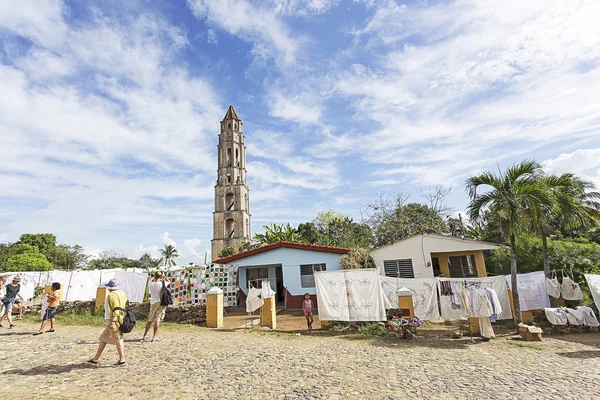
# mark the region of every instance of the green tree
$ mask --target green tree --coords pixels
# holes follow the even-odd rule
[[[318,244],[322,241],[321,235],[319,231],[316,227],[314,223],[309,222],[299,224],[297,229],[299,234],[304,240],[307,243],[314,244]]]
[[[16,243],[0,243],[0,271],[6,271],[6,264],[7,260],[18,252],[20,245]]]
[[[346,254],[342,255],[340,262],[340,266],[344,269],[376,268],[375,263],[369,252],[369,249],[361,248],[353,248]]]
[[[37,247],[41,253],[45,255],[49,260],[57,244],[55,235],[48,233],[44,233],[42,234],[22,234],[18,243],[21,244],[25,244]]]
[[[55,269],[73,270],[74,269],[84,268],[88,264],[89,255],[85,254],[83,247],[78,245],[72,246],[62,244],[55,247],[51,252],[49,259]]]
[[[254,247],[253,243],[251,241],[247,241],[243,243],[242,244],[238,249],[238,252],[247,251],[253,249]]]
[[[539,214],[541,209],[550,206],[551,201],[546,190],[540,182],[542,171],[540,166],[536,161],[526,160],[507,169],[507,170],[496,175],[488,171],[476,176],[470,177],[465,184],[470,200],[468,207],[468,213],[471,220],[476,223],[481,219],[487,209],[500,219],[503,232],[510,240],[511,256],[511,280],[513,289],[517,287],[517,254],[516,235],[528,227],[528,217]],[[516,317],[519,322],[521,318],[518,291],[514,289],[513,296]],[[489,187],[488,191],[484,193],[477,192],[482,187]]]
[[[344,247],[369,247],[372,243],[373,239],[373,235],[369,226],[365,224],[355,222],[349,216],[331,211],[319,213],[312,223],[319,233],[320,240],[318,243],[324,245],[330,245]]]
[[[158,270],[163,260],[162,258],[154,258],[148,253],[144,253],[140,258],[139,260],[141,267],[150,270]]]
[[[550,264],[547,240],[549,235],[553,232],[555,227],[573,230],[583,228],[590,228],[598,226],[597,221],[600,217],[600,204],[595,200],[600,199],[600,193],[590,191],[595,188],[592,183],[579,178],[572,174],[568,173],[559,176],[547,175],[541,177],[540,182],[548,192],[551,202],[549,207],[542,207],[539,211],[529,216],[532,223],[533,230],[538,232],[541,236],[543,252],[543,263],[546,276],[550,275]]]
[[[15,251],[15,253],[7,259],[4,268],[5,271],[46,271],[51,269],[52,265],[36,246],[25,244],[21,244]]]
[[[235,248],[231,247],[225,247],[218,253],[218,257],[221,258],[230,256],[234,254],[236,254],[236,252]]]
[[[293,228],[289,223],[280,225],[271,223],[273,224],[262,227],[265,229],[265,233],[259,233],[254,235],[254,240],[258,246],[275,243],[282,241],[297,242],[304,242],[304,238],[299,234],[297,229]]]
[[[165,249],[160,249],[159,251],[164,260],[164,265],[168,267],[171,266],[175,266],[176,264],[174,260],[174,258],[178,257],[179,255],[177,249],[172,245],[165,245]]]

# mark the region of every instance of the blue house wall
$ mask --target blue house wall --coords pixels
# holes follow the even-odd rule
[[[286,248],[278,248],[273,250],[251,256],[231,262],[232,265],[239,265],[239,270],[238,274],[240,287],[245,294],[249,293],[246,284],[246,272],[248,268],[256,268],[269,266],[268,274],[272,287],[275,283],[276,271],[278,264],[282,266],[283,283],[289,293],[294,296],[300,296],[306,293],[316,294],[315,288],[303,288],[301,284],[300,265],[325,263],[328,271],[340,269],[340,262],[341,254],[330,253],[315,251]]]

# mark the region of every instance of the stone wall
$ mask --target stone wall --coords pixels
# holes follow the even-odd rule
[[[206,321],[205,307],[202,305],[188,305],[184,306],[173,306],[167,307],[164,321],[169,322],[200,325],[204,325]],[[103,315],[103,310],[94,311],[95,305],[94,301],[87,302],[82,301],[80,302],[64,302],[59,305],[58,314],[69,312],[80,313],[86,313]],[[131,306],[137,319],[146,319],[148,315],[150,307],[150,303],[133,303]]]

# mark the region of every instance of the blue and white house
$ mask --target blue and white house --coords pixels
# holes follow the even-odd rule
[[[314,298],[316,292],[313,271],[328,271],[340,269],[340,257],[351,250],[346,248],[290,242],[278,242],[226,257],[214,260],[213,263],[235,265],[239,267],[238,275],[240,291],[240,304],[244,304],[249,287],[261,287],[263,280],[268,279],[271,284],[271,288],[275,291],[278,305],[290,309],[298,309],[302,307],[302,303],[305,293],[309,293],[313,298],[314,305],[316,302]]]

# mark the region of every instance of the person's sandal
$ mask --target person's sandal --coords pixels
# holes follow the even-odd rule
[[[34,335],[40,335],[44,333],[43,331],[39,331],[41,332],[37,332],[32,335],[36,336]]]
[[[151,341],[152,342],[158,342],[160,341],[160,337],[153,337]]]
[[[12,328],[16,326],[15,324],[10,324],[9,328]]]
[[[126,363],[126,361],[118,361],[113,365],[118,366],[125,365]]]
[[[98,360],[91,359],[86,362],[93,364],[97,364],[99,363]]]
[[[46,331],[52,333],[56,331],[53,329],[49,329],[51,330]]]

